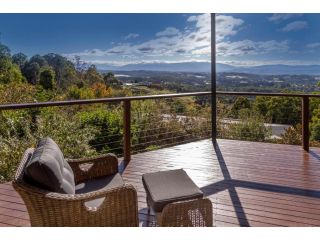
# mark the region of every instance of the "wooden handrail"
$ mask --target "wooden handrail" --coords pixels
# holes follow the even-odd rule
[[[190,93],[165,94],[159,95],[136,96],[124,97],[101,98],[97,99],[75,100],[58,101],[40,102],[29,103],[15,104],[8,104],[0,105],[0,110],[12,110],[30,108],[34,108],[49,107],[58,106],[81,105],[116,102],[120,102],[128,100],[128,101],[143,100],[151,99],[172,98],[181,97],[194,96],[198,96],[211,95],[211,92],[192,92]]]
[[[259,96],[280,97],[312,97],[319,98],[320,96],[320,94],[316,94],[290,93],[278,93],[260,92],[237,92],[221,91],[217,91],[216,94],[219,95],[225,95],[244,96]]]
[[[194,96],[204,96],[211,95],[210,90],[205,92],[192,92],[186,93],[164,94],[158,95],[136,96],[123,97],[103,98],[97,99],[75,100],[60,101],[38,102],[31,103],[13,104],[6,104],[0,105],[0,110],[13,110],[31,108],[37,108],[48,107],[61,106],[82,105],[102,103],[123,102],[124,116],[123,115],[124,127],[124,158],[126,161],[130,161],[130,157],[131,139],[130,135],[131,109],[131,101],[135,101],[153,99],[159,99],[172,98]],[[277,93],[255,92],[236,92],[220,91],[216,91],[216,95],[243,96],[258,96],[281,97],[298,97],[302,99],[302,145],[304,150],[309,151],[309,97],[319,98],[320,94]]]
[[[155,99],[172,98],[192,96],[202,96],[211,95],[210,90],[205,92],[192,92],[186,93],[164,94],[158,95],[136,96],[124,97],[102,98],[97,99],[75,100],[58,101],[40,102],[29,103],[15,104],[6,104],[0,105],[0,110],[12,110],[30,108],[35,108],[48,107],[59,106],[80,105],[95,104],[100,103],[121,102],[127,100],[131,101],[140,100]],[[268,96],[273,97],[271,96],[288,97],[312,97],[319,98],[320,94],[306,94],[284,93],[276,93],[254,92],[237,92],[217,91],[216,94],[219,95],[223,95],[246,96]]]

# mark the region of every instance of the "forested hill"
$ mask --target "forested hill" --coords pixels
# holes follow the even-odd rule
[[[39,85],[46,89],[65,89],[73,85],[79,86],[91,85],[94,83],[107,83],[112,85],[119,84],[113,75],[107,74],[103,75],[99,73],[94,65],[88,65],[84,63],[78,58],[76,59],[74,63],[59,54],[51,53],[42,56],[40,55],[35,55],[29,58],[23,53],[12,54],[8,47],[0,43],[0,84],[19,83],[28,83],[34,85]]]

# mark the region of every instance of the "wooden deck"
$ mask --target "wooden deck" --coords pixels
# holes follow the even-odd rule
[[[171,169],[184,168],[189,175],[213,203],[213,210],[214,226],[320,226],[320,149],[312,148],[309,153],[304,152],[300,146],[281,145],[229,140],[218,140],[218,144],[215,149],[210,140],[196,142],[134,155],[129,165],[125,169],[120,163],[120,168],[125,181],[134,185],[138,191],[140,226],[155,226],[154,217],[147,214],[145,196],[140,176],[144,173]],[[30,226],[28,215],[22,201],[9,183],[0,185],[0,226]]]

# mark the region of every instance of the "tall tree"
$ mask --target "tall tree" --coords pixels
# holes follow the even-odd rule
[[[0,58],[10,58],[11,56],[11,52],[9,48],[10,47],[8,47],[0,42]]]
[[[0,83],[9,84],[7,83],[16,82],[21,82],[23,81],[23,77],[19,68],[17,65],[13,64],[10,58],[0,58]]]
[[[38,63],[36,62],[30,62],[29,60],[29,62],[25,64],[24,69],[23,67],[22,71],[28,82],[35,85],[36,84],[39,82],[40,67]]]
[[[55,85],[55,74],[54,70],[50,67],[46,67],[40,70],[40,78],[39,83],[43,88],[47,90],[51,90],[54,89]]]
[[[109,86],[116,87],[122,86],[122,82],[116,78],[114,74],[112,72],[108,72],[105,76],[104,74],[104,77],[103,77],[105,85]]]
[[[44,58],[50,66],[54,69],[56,78],[57,84],[60,87],[66,87],[71,84],[77,82],[77,75],[75,67],[73,63],[66,58],[58,54],[51,53],[43,56]]]
[[[42,56],[38,54],[37,54],[33,56],[32,56],[29,61],[29,63],[39,63],[37,64],[41,67],[39,68],[43,67],[48,66],[48,64],[45,58]]]
[[[91,65],[87,70],[85,76],[87,82],[91,85],[98,82],[103,83],[104,81],[103,77],[101,75],[98,71],[95,65]]]
[[[24,54],[20,52],[21,53],[14,54],[12,57],[12,59],[13,63],[17,64],[20,68],[20,69],[24,69],[23,68],[27,62],[28,61],[28,57]]]

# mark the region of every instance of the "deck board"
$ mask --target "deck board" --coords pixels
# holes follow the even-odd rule
[[[145,193],[140,177],[145,173],[165,170],[183,168],[204,193],[213,202],[213,214],[214,226],[320,226],[320,148],[312,148],[309,153],[304,152],[300,146],[283,145],[230,140],[218,140],[218,144],[215,149],[209,139],[200,141],[133,155],[131,161],[125,168],[120,163],[120,169],[125,182],[133,185],[137,189],[140,226],[156,226],[154,215],[147,213]],[[0,226],[30,226],[29,218],[25,207],[21,199],[13,189],[10,183],[0,184]]]

